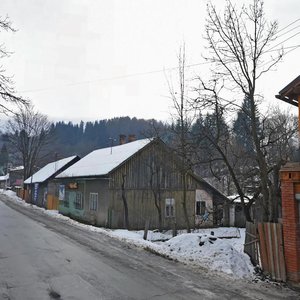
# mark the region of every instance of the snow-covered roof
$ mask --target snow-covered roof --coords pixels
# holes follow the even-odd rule
[[[7,174],[3,176],[0,176],[0,181],[5,181],[9,179],[9,174]]]
[[[25,180],[24,183],[27,184],[35,183],[39,183],[43,182],[49,178],[62,168],[67,164],[77,157],[78,156],[70,156],[72,157],[65,158],[48,164],[42,168],[30,177]]]
[[[19,166],[11,168],[10,167],[9,171],[17,171],[24,170],[24,166]]]
[[[241,203],[241,199],[239,195],[229,195],[231,196],[226,197],[234,203]],[[244,198],[244,202],[247,203],[250,201],[246,198]],[[250,195],[244,195],[251,198],[253,197]]]
[[[90,153],[55,177],[58,178],[79,177],[92,176],[97,176],[106,175],[119,165],[152,141],[149,139],[143,139],[121,145],[96,150]]]

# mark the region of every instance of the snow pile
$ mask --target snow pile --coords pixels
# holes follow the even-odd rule
[[[20,198],[16,196],[16,193],[10,190],[1,190],[1,192],[9,197],[13,198],[13,199],[22,201]]]
[[[208,268],[212,270],[228,274],[238,278],[251,277],[253,270],[249,257],[243,253],[238,252],[228,240],[220,239],[210,235],[201,235],[192,233],[194,234],[183,234],[169,240],[163,247],[167,253],[171,253],[170,256],[176,258],[181,261],[189,263],[193,262],[197,265]]]
[[[115,230],[101,228],[90,225],[83,224],[60,214],[58,211],[48,210],[29,204],[17,197],[13,191],[4,191],[3,193],[11,198],[14,202],[32,209],[38,210],[54,218],[63,220],[74,226],[82,228],[88,231],[101,233],[132,245],[146,249],[158,254],[184,263],[189,265],[196,266],[212,270],[221,274],[225,274],[238,279],[243,278],[251,279],[254,272],[254,268],[250,261],[250,258],[243,251],[243,246],[245,235],[245,229],[231,228],[226,227],[210,229],[199,229],[189,234],[184,231],[178,231],[179,235],[172,238],[171,231],[161,232],[148,230],[147,241],[143,240],[144,231],[130,231],[121,229]]]
[[[130,231],[122,229],[117,229],[119,230],[113,230],[113,234],[115,237],[119,237],[126,240],[138,240],[143,239],[144,233],[145,232],[141,230],[139,231]],[[171,231],[167,231],[163,233],[158,231],[154,231],[148,230],[147,240],[151,242],[157,242],[166,241],[172,238],[172,233]]]

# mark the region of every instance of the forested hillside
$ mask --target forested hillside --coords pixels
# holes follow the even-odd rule
[[[49,147],[57,157],[65,157],[70,155],[77,154],[81,156],[85,155],[94,149],[108,147],[112,145],[119,145],[119,136],[122,134],[127,136],[130,135],[135,135],[137,139],[145,138],[151,136],[155,129],[163,130],[166,126],[162,123],[154,120],[149,120],[125,117],[116,118],[96,121],[77,124],[61,122],[58,122],[52,125],[52,132],[53,136]]]

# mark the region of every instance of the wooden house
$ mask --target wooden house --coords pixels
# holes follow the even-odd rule
[[[69,167],[80,159],[78,156],[72,156],[48,164],[35,173],[24,181],[24,184],[30,192],[26,194],[28,198],[27,201],[37,205],[43,207],[50,209],[57,209],[58,199],[57,197],[58,193],[58,189],[55,183],[51,180],[57,175],[64,170]]]
[[[179,158],[159,139],[144,139],[113,147],[95,150],[55,177],[60,187],[60,198],[59,211],[62,213],[85,222],[111,228],[124,228],[126,211],[127,207],[129,225],[130,229],[143,229],[147,221],[150,228],[156,228],[167,229],[171,228],[176,224],[177,228],[186,228],[185,219],[182,206],[183,199],[186,198],[186,209],[191,227],[220,225],[227,213],[224,209],[227,198],[210,185],[195,174],[188,172],[183,173],[179,166]]]

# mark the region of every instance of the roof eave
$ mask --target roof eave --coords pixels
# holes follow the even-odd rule
[[[275,95],[276,98],[281,100],[285,102],[295,106],[298,107],[298,101],[292,98],[293,99],[280,95]]]
[[[84,179],[96,179],[107,178],[108,176],[108,174],[103,174],[99,175],[82,175],[76,176],[76,175],[61,177],[56,177],[52,179],[56,181],[60,180],[64,180],[71,179],[69,180],[79,179],[83,180]]]
[[[291,91],[295,86],[299,86],[300,84],[300,75],[296,78],[285,87],[278,93],[281,95],[285,95]]]

